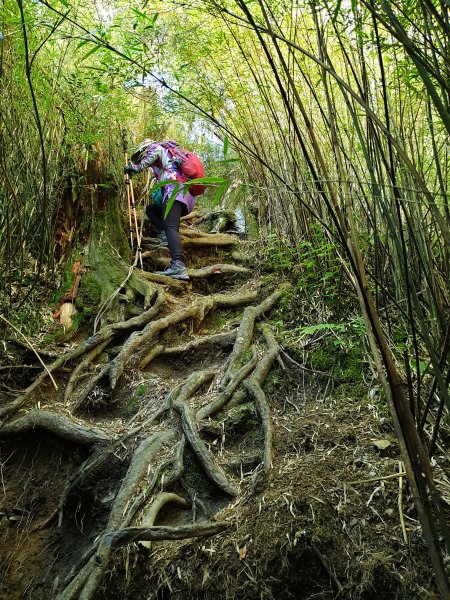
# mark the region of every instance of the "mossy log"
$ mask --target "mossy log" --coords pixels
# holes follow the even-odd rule
[[[40,429],[46,430],[63,439],[80,444],[87,445],[99,442],[111,441],[111,436],[105,432],[99,429],[91,427],[86,427],[62,415],[48,411],[35,409],[28,412],[27,414],[12,421],[3,426],[0,430],[0,437],[20,434],[31,430]]]

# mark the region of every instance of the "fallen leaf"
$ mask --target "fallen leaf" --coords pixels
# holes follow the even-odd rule
[[[239,558],[240,560],[244,560],[246,558],[247,552],[247,548],[245,545],[244,547],[239,549]]]
[[[381,440],[376,440],[372,443],[380,450],[383,450],[388,448],[391,444],[392,443],[388,440],[384,439],[379,439]]]

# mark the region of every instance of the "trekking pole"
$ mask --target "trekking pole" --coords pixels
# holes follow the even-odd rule
[[[127,172],[125,175],[125,181],[127,188],[128,209],[131,245],[132,250],[133,248],[133,232],[135,233],[137,247],[136,251],[138,255],[141,269],[143,269],[141,238],[137,221],[137,217],[135,205],[134,192],[131,176]],[[128,158],[127,147],[128,146],[125,128],[122,133],[123,142],[125,159],[125,165],[131,164]],[[131,211],[133,212],[134,230],[133,230],[132,217]]]
[[[131,204],[130,187],[131,179],[128,173],[124,173],[124,180],[126,189],[128,210],[129,229],[130,239],[130,246],[133,251],[133,232],[131,210]],[[122,138],[124,154],[124,160],[125,168],[128,164],[128,147],[127,134],[126,129],[123,129],[122,134]]]

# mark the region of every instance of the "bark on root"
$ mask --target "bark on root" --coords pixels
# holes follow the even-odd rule
[[[193,318],[200,322],[204,319],[205,314],[214,308],[222,306],[222,307],[237,306],[250,302],[255,298],[255,293],[248,293],[240,295],[228,295],[218,294],[199,299],[187,307],[176,311],[167,316],[147,324],[142,331],[134,332],[124,344],[121,351],[111,364],[110,374],[110,385],[113,390],[116,386],[118,381],[131,357],[138,349],[145,348],[148,343],[158,334],[169,327],[175,325],[188,319]]]
[[[246,274],[250,272],[250,269],[240,266],[228,264],[216,264],[197,269],[189,269],[188,272],[190,279],[196,279],[212,277],[223,274]]]
[[[226,371],[221,382],[221,386],[225,387],[232,378],[237,366],[245,353],[251,344],[253,337],[255,322],[278,302],[287,289],[292,286],[287,283],[282,286],[257,306],[251,306],[246,308],[237,334],[235,344],[233,350],[228,359],[226,365]]]
[[[141,369],[144,369],[151,362],[161,354],[164,352],[164,346],[162,345],[157,345],[150,350],[150,352],[143,357],[139,365]]]
[[[195,420],[190,407],[184,402],[177,400],[174,404],[174,408],[180,413],[182,429],[194,453],[201,464],[208,478],[220,488],[225,493],[233,497],[237,496],[239,492],[238,488],[229,482],[222,468],[214,462],[204,443],[197,432]]]
[[[110,340],[106,340],[88,353],[85,359],[79,363],[72,373],[69,379],[68,383],[66,387],[64,398],[65,403],[68,403],[71,396],[73,392],[81,373],[86,370],[93,360],[102,353],[102,352],[110,342]]]
[[[135,528],[133,527],[112,533],[107,536],[106,543],[111,547],[118,548],[134,542],[146,540],[153,541],[172,540],[176,540],[215,535],[224,531],[231,526],[226,522],[217,522],[215,523],[206,523],[178,526],[179,527],[160,526],[156,526],[149,528]]]
[[[72,413],[74,413],[83,406],[86,400],[89,395],[100,381],[106,376],[110,368],[109,364],[103,367],[96,375],[91,378],[85,387],[72,404],[70,409]]]
[[[173,503],[185,507],[189,504],[186,499],[176,494],[168,492],[162,492],[156,496],[156,497],[144,514],[141,520],[141,528],[146,529],[152,528],[159,513],[164,506],[169,503]],[[151,540],[147,541],[142,541],[140,544],[150,550],[151,544]]]
[[[255,402],[259,414],[261,419],[264,436],[264,444],[263,465],[265,472],[271,469],[273,464],[272,449],[272,426],[271,422],[270,409],[263,391],[256,381],[250,379],[243,384]]]
[[[87,477],[91,475],[102,466],[105,461],[115,452],[130,438],[134,437],[142,430],[151,425],[167,411],[173,400],[184,388],[187,398],[190,393],[194,393],[203,382],[214,376],[212,371],[209,375],[206,371],[202,371],[203,377],[198,377],[198,373],[192,374],[185,383],[178,386],[168,394],[161,407],[156,410],[152,415],[139,425],[129,430],[108,447],[103,449],[95,455],[89,458],[69,480],[66,484],[55,509],[45,520],[38,525],[35,529],[42,529],[49,525],[59,513],[59,526],[62,521],[62,512],[67,498],[72,491]],[[181,476],[183,464],[182,464],[185,440],[183,436],[176,454],[174,469],[168,478],[174,481]],[[166,485],[170,485],[170,481],[166,480]]]
[[[49,375],[65,364],[91,351],[99,345],[111,340],[119,333],[144,326],[156,316],[161,308],[165,300],[165,292],[161,289],[157,289],[155,302],[150,308],[140,315],[121,322],[108,325],[104,327],[98,332],[68,352],[58,358],[42,372],[28,388],[17,398],[6,406],[0,407],[0,419],[7,417],[17,411],[27,400],[30,396],[46,379]]]
[[[170,356],[178,354],[193,353],[206,348],[218,346],[223,348],[232,345],[236,337],[237,329],[234,330],[209,336],[204,336],[190,342],[182,346],[180,346],[165,348],[163,354],[165,356]]]
[[[136,493],[142,479],[147,475],[148,469],[164,445],[171,443],[175,440],[175,432],[171,431],[157,432],[142,441],[135,452],[114,503],[104,532],[95,555],[60,595],[60,600],[67,600],[75,598],[82,600],[89,600],[95,597],[98,587],[107,568],[112,548],[106,542],[106,537],[116,529],[121,529],[127,526],[129,522],[124,516],[128,504]]]
[[[267,325],[263,325],[261,328],[267,345],[268,345],[268,349],[260,359],[252,375],[252,380],[262,387],[272,367],[275,360],[279,360],[280,347],[273,333]],[[247,395],[247,391],[241,387],[234,395],[230,401],[228,406],[231,408],[246,401]]]
[[[225,389],[214,400],[203,407],[196,413],[196,420],[199,421],[215,414],[223,408],[231,398],[235,391],[242,382],[251,372],[255,368],[257,361],[256,349],[253,349],[253,354],[251,360],[235,373]]]
[[[3,426],[0,430],[0,437],[19,434],[28,431],[36,429],[44,429],[63,439],[80,444],[87,445],[99,442],[111,441],[111,436],[105,432],[99,429],[91,427],[88,428],[81,425],[64,416],[48,411],[35,409],[30,411],[25,415]]]
[[[240,242],[236,237],[228,234],[206,234],[193,237],[184,230],[180,231],[182,240],[183,247],[187,248],[196,247],[224,247],[236,245]]]

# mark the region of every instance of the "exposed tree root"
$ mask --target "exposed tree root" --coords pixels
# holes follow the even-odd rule
[[[212,481],[225,493],[233,497],[237,496],[239,492],[238,488],[229,482],[222,468],[214,462],[204,443],[197,432],[195,420],[193,416],[192,411],[186,403],[178,399],[173,405],[176,410],[180,413],[182,429],[194,453],[203,467],[208,478]]]
[[[230,399],[238,387],[242,382],[251,372],[255,368],[257,361],[256,349],[253,349],[253,354],[251,360],[235,373],[224,390],[212,401],[198,411],[196,415],[196,420],[199,421],[213,415],[223,408]]]
[[[265,472],[271,469],[273,464],[272,449],[272,427],[269,407],[264,393],[259,384],[254,381],[251,378],[243,383],[244,385],[255,402],[260,416],[264,433],[264,446],[263,465]]]
[[[136,493],[143,478],[148,474],[148,470],[163,446],[172,443],[176,437],[174,430],[156,433],[143,440],[136,450],[113,505],[106,528],[102,535],[96,554],[60,595],[61,600],[66,600],[78,597],[81,600],[89,600],[95,596],[103,575],[107,568],[111,552],[111,546],[106,542],[108,534],[117,529],[125,528],[129,522],[130,515],[124,516],[127,511],[127,505]],[[87,578],[85,571],[87,569]]]
[[[189,269],[188,273],[191,279],[204,278],[212,277],[217,275],[224,274],[245,274],[251,272],[248,268],[235,265],[227,264],[215,264],[199,269]]]
[[[204,336],[190,342],[182,346],[169,347],[164,349],[163,354],[165,356],[171,356],[177,354],[182,354],[192,352],[196,352],[203,349],[216,346],[225,347],[232,345],[236,337],[237,329],[234,330],[209,336]]]
[[[95,376],[91,377],[91,378],[85,387],[72,404],[70,408],[71,412],[74,413],[81,408],[84,404],[86,400],[89,395],[100,381],[108,374],[110,368],[110,364],[106,364]]]
[[[291,284],[287,283],[280,286],[281,287],[268,297],[256,307],[251,306],[246,308],[238,331],[235,344],[226,364],[226,371],[222,379],[221,386],[225,387],[229,382],[233,376],[233,374],[245,353],[251,344],[256,320],[275,305],[290,286]]]
[[[141,424],[129,430],[112,444],[106,448],[102,448],[98,453],[88,459],[68,481],[65,486],[57,505],[52,513],[34,529],[41,529],[47,527],[59,513],[59,525],[62,521],[62,512],[67,498],[72,491],[85,479],[99,469],[108,458],[122,446],[130,438],[134,437],[143,429],[150,426],[164,414],[168,409],[175,396],[176,398],[182,389],[186,388],[186,394],[194,393],[201,384],[202,378],[191,376],[185,383],[178,386],[168,394],[162,405],[149,417]],[[182,474],[174,473],[180,466],[180,460],[182,468],[182,460],[184,449],[184,437],[183,435],[176,457],[173,476],[177,478]],[[203,372],[206,381],[207,372]],[[211,372],[211,378],[215,375]],[[195,385],[192,383],[195,378]]]
[[[100,355],[105,348],[110,342],[110,340],[106,340],[88,353],[85,359],[79,363],[72,373],[70,377],[65,391],[64,400],[66,403],[69,402],[71,396],[82,371],[86,370],[87,368],[96,357]]]
[[[140,368],[143,369],[151,362],[161,354],[164,352],[164,346],[162,345],[157,345],[150,350],[150,352],[143,357],[139,365]]]
[[[239,243],[239,239],[235,236],[227,234],[200,234],[188,232],[184,229],[180,231],[182,242],[184,248],[201,247],[224,247],[233,246]]]
[[[148,250],[142,253],[142,258],[148,260],[154,268],[165,269],[168,265],[170,260],[168,256],[160,256],[159,249],[157,250]]]
[[[52,364],[48,366],[47,371],[43,371],[35,380],[20,396],[10,403],[0,408],[0,419],[9,416],[18,410],[27,400],[30,396],[45,380],[48,376],[49,372],[52,373],[63,365],[92,350],[100,344],[113,339],[116,334],[129,330],[142,327],[157,315],[165,300],[165,293],[161,288],[154,291],[157,295],[153,306],[140,315],[121,322],[108,325],[104,327],[98,332],[55,360]]]
[[[174,278],[162,275],[158,275],[154,273],[146,272],[142,272],[142,276],[149,281],[169,286],[169,287],[180,290],[184,289],[188,285],[188,281],[174,279]]]
[[[194,221],[204,215],[204,211],[202,210],[195,210],[190,213],[189,214],[184,216],[180,219],[182,223],[186,223],[192,221]]]
[[[185,498],[173,493],[167,492],[159,493],[144,514],[141,520],[141,528],[146,529],[153,527],[155,521],[161,509],[168,503],[174,503],[180,506],[186,507],[188,503]],[[149,549],[151,546],[151,541],[144,541],[140,544]]]
[[[206,369],[192,373],[179,388],[176,394],[170,395],[170,406],[172,407],[176,401],[187,402],[188,399],[196,393],[196,391],[206,383],[212,380],[216,373],[211,369]]]
[[[276,359],[281,360],[279,357],[280,351],[280,347],[274,335],[268,326],[264,325],[261,328],[266,342],[268,346],[268,349],[261,358],[252,375],[252,380],[262,387]],[[229,407],[233,407],[246,401],[247,395],[247,390],[240,388],[229,402]]]
[[[155,394],[144,406],[140,398],[141,408],[124,426],[126,431],[119,439],[94,428],[83,427],[64,417],[44,411],[33,411],[3,427],[0,436],[26,431],[35,427],[44,428],[66,439],[82,444],[107,443],[100,446],[67,481],[52,514],[34,530],[46,527],[58,514],[61,527],[64,507],[72,492],[84,482],[84,487],[96,478],[110,456],[120,448],[122,458],[125,451],[129,466],[116,495],[103,531],[95,531],[97,537],[64,580],[64,588],[58,596],[59,600],[91,600],[97,597],[105,574],[111,566],[114,549],[138,541],[148,548],[155,540],[173,540],[213,535],[225,530],[231,524],[211,522],[175,527],[154,526],[162,508],[168,503],[189,508],[189,501],[176,493],[180,488],[192,502],[192,518],[195,523],[197,507],[201,508],[208,519],[225,500],[224,496],[235,498],[241,492],[235,478],[225,471],[200,437],[199,429],[204,432],[209,425],[211,435],[223,435],[225,425],[214,427],[215,422],[209,418],[249,395],[254,402],[248,404],[247,416],[242,419],[227,412],[223,421],[240,432],[248,427],[248,419],[258,411],[264,434],[263,470],[266,475],[272,467],[272,432],[269,406],[261,387],[279,353],[279,347],[271,331],[265,327],[261,328],[269,348],[259,360],[256,348],[248,358],[256,322],[276,304],[289,285],[283,285],[258,305],[246,308],[239,328],[213,335],[200,337],[183,345],[168,347],[157,338],[160,334],[186,321],[194,331],[211,311],[247,305],[257,302],[258,291],[199,296],[182,306],[158,318],[165,296],[162,286],[153,286],[150,282],[162,283],[172,288],[174,298],[181,291],[193,289],[187,283],[148,273],[139,273],[133,281],[140,291],[151,290],[156,296],[153,306],[142,313],[125,321],[108,325],[51,364],[50,371],[55,371],[72,361],[73,368],[65,392],[65,401],[71,401],[72,412],[80,408],[99,381],[105,378],[113,391],[128,366],[133,366],[134,384],[140,376],[135,368],[144,369],[159,356],[165,357],[200,352],[202,363],[211,348],[212,367],[186,375],[193,363],[190,359],[173,377],[185,378],[164,398],[159,396],[160,385],[141,378]],[[190,447],[208,479],[222,492],[220,500],[205,504],[184,477],[186,443]],[[197,397],[194,406],[204,404],[195,414],[189,400],[203,387],[213,380],[222,366],[217,367],[216,348],[233,349],[226,363],[220,391],[212,397],[206,405]],[[184,246],[228,246],[237,243],[235,236],[206,234],[182,227]],[[211,277],[222,274],[248,274],[249,268],[219,263],[208,267],[188,271],[192,279]],[[98,372],[85,381],[84,377],[106,347],[111,357],[111,345],[117,346],[117,354],[111,362],[94,367]],[[11,405],[16,410],[44,380],[48,374],[44,373]],[[241,471],[242,463],[254,467],[255,455],[232,467]],[[165,374],[168,366],[159,360],[154,372]],[[149,260],[167,261],[149,251]],[[136,449],[130,459],[127,439]],[[150,426],[157,424],[158,432],[149,434]],[[112,478],[107,478],[108,500]],[[175,298],[171,305],[181,306]],[[183,523],[187,512],[180,514]],[[151,402],[158,402],[154,410]],[[130,300],[124,293],[123,300]]]
[[[222,306],[223,307],[238,306],[252,301],[255,297],[255,293],[248,293],[240,295],[226,295],[218,294],[198,299],[189,306],[174,312],[167,316],[147,324],[142,331],[134,332],[128,339],[123,346],[121,351],[111,364],[110,375],[110,384],[112,389],[114,389],[126,366],[132,355],[139,349],[145,348],[148,343],[159,333],[169,327],[191,318],[195,319],[198,324],[204,319],[205,314],[214,308]]]
[[[35,409],[30,411],[25,415],[3,426],[0,430],[0,437],[19,434],[28,431],[36,429],[44,429],[63,439],[73,442],[85,445],[89,445],[98,442],[111,441],[111,436],[103,431],[99,429],[91,427],[87,428],[78,424],[66,417],[49,411]]]
[[[184,539],[196,537],[202,537],[214,535],[224,531],[230,527],[230,523],[224,522],[218,522],[216,523],[202,523],[175,527],[163,526],[156,526],[149,528],[135,528],[133,527],[118,531],[107,536],[106,543],[112,547],[116,548],[124,546],[133,542],[147,540],[155,541]]]

